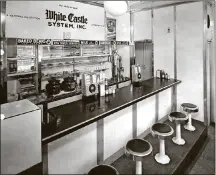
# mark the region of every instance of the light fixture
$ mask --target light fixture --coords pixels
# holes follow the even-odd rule
[[[3,56],[4,54],[3,45],[3,41],[0,41],[0,56]]]
[[[104,1],[104,7],[105,11],[111,15],[112,16],[117,17],[122,15],[127,12],[128,8],[128,3],[125,1]]]
[[[0,49],[0,56],[3,56],[4,54],[4,50],[2,49]]]
[[[1,18],[0,19],[2,24],[5,20],[5,13],[4,15],[1,11],[0,16]]]

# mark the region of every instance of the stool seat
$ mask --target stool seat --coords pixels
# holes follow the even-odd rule
[[[153,135],[160,136],[164,137],[172,135],[174,131],[172,127],[170,125],[163,123],[158,123],[154,124],[151,128],[151,132],[152,130]]]
[[[188,120],[188,117],[184,114],[180,112],[171,112],[169,115],[169,117],[170,121],[174,121],[172,120],[177,121],[184,121]]]
[[[119,174],[117,170],[113,167],[109,165],[97,165],[88,172],[88,175],[117,175]]]
[[[142,174],[142,158],[145,156],[149,155],[152,151],[152,146],[148,141],[141,139],[133,139],[129,141],[128,141],[125,148],[125,154],[130,157],[132,157],[133,160],[136,161],[136,174]]]
[[[199,109],[196,105],[189,103],[182,103],[181,106],[183,109],[183,111],[190,113],[195,113],[199,111]]]
[[[132,156],[139,157],[143,157],[148,155],[152,152],[152,148],[151,144],[147,141],[142,139],[134,139],[129,141],[128,141],[126,145],[126,150],[127,154],[131,154]]]

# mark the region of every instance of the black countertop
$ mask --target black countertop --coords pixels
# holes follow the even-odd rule
[[[53,96],[48,97],[45,91],[41,93],[38,95],[33,95],[27,98],[29,100],[33,103],[37,105],[42,105],[52,102],[60,100],[71,97],[76,96],[81,94],[81,90],[79,90],[81,89],[77,90],[73,92],[67,92]],[[131,81],[131,79],[127,77],[125,77],[124,80],[118,81],[111,79],[108,81],[108,85],[110,86],[117,85],[129,81]]]
[[[56,115],[58,120],[52,127],[44,126],[42,130],[43,130],[43,137],[42,141],[43,145],[58,139],[79,129],[108,116],[131,105],[156,94],[177,84],[181,83],[181,81],[172,79],[168,80],[162,80],[155,78],[153,78],[148,80],[141,82],[141,86],[137,87],[127,86],[120,89],[117,89],[115,94],[107,97],[100,97],[93,101],[89,101],[81,100],[67,104],[51,109],[50,112]]]

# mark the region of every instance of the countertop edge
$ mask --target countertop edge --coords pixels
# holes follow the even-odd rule
[[[50,136],[46,137],[42,139],[42,145],[45,145],[69,134],[86,126],[91,124],[108,116],[125,108],[145,99],[150,97],[167,89],[181,83],[183,81],[179,80],[175,80],[177,81],[173,83],[150,93],[146,95],[140,97],[127,103],[116,108],[103,113],[103,114],[95,116],[95,117],[84,122],[80,123],[65,130],[59,132]]]

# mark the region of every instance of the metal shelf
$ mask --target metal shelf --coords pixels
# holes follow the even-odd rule
[[[42,63],[46,62],[57,61],[61,61],[69,59],[84,58],[99,57],[103,57],[110,56],[110,54],[103,54],[99,55],[89,55],[77,56],[65,57],[51,58],[52,57],[48,58],[43,58],[42,56],[41,61]]]
[[[10,74],[6,75],[9,77],[17,76],[26,75],[33,74],[37,74],[37,72],[35,71],[31,71],[33,72],[22,72]]]
[[[83,64],[81,65],[86,65],[97,64],[101,64],[109,61],[97,61],[99,62],[96,61],[94,62],[75,62],[72,64],[76,65]]]
[[[82,73],[91,72],[89,71],[75,71],[73,72],[74,71],[70,72],[70,74],[77,73]],[[52,76],[48,77],[42,77],[41,81],[48,81],[51,77]],[[66,77],[69,75],[58,75],[54,77],[58,78],[57,79]],[[95,72],[108,70],[108,68],[103,69],[94,70],[92,71],[96,71]]]
[[[30,60],[31,59],[32,60],[37,58],[34,56],[31,57],[31,56],[27,57],[21,57],[11,58],[7,58],[7,60],[12,60],[10,61],[19,60]]]

